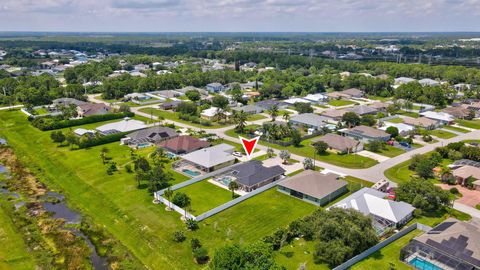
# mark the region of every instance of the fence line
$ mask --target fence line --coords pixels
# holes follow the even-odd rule
[[[387,239],[370,248],[350,259],[337,267],[333,268],[333,270],[344,270],[349,268],[360,261],[366,258],[377,251],[395,241],[416,229],[426,230],[431,227],[419,223],[415,223],[393,235]]]
[[[168,200],[162,197],[159,197],[158,200],[175,211],[179,213],[183,216],[186,216],[187,219],[191,219],[196,220],[195,216],[194,216],[187,211],[174,204]]]

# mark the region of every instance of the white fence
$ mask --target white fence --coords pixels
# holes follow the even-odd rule
[[[158,199],[161,202],[172,209],[186,217],[188,219],[192,219],[196,220],[196,217],[191,214],[183,209],[172,203],[166,199],[160,196]]]

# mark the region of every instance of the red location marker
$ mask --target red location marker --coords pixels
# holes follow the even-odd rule
[[[258,143],[259,137],[256,137],[252,139],[247,139],[240,136],[239,137],[239,138],[247,155],[248,158],[250,159],[251,154],[253,153],[254,149]]]

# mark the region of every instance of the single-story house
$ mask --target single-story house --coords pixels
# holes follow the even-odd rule
[[[175,89],[175,91],[185,94],[186,94],[186,92],[194,90],[199,92],[201,95],[208,96],[209,92],[204,89],[199,88],[192,86],[186,86],[186,87],[179,89]]]
[[[93,115],[101,115],[110,113],[114,110],[113,109],[107,105],[103,103],[84,103],[86,104],[78,105],[77,108],[77,112],[79,117],[85,117]]]
[[[117,122],[106,124],[96,128],[97,131],[104,135],[106,135],[123,132],[128,132],[136,130],[143,129],[147,127],[144,122],[137,120],[132,119],[128,117],[126,117],[122,120]]]
[[[228,185],[229,181],[234,181],[240,186],[240,190],[248,192],[252,191],[258,188],[281,179],[284,175],[285,171],[281,166],[277,165],[270,167],[265,167],[261,161],[255,160],[244,162],[233,166],[227,171],[214,177],[213,181],[214,180],[224,185]]]
[[[175,111],[179,104],[180,104],[184,101],[178,100],[174,101],[173,101],[160,104],[159,107],[164,110],[173,110]]]
[[[302,98],[305,99],[313,103],[323,103],[328,102],[328,96],[325,94],[319,93],[315,93],[317,94],[309,94],[306,96]]]
[[[476,112],[477,118],[480,114],[480,102],[471,102],[467,104],[462,104],[462,107],[466,108],[470,110],[472,110]]]
[[[415,209],[412,205],[404,202],[399,202],[385,199],[383,199],[389,195],[385,193],[371,188],[365,187],[340,201],[331,207],[335,207],[347,209],[354,209],[367,216],[371,216],[373,220],[374,226],[376,228],[379,235],[383,234],[388,228],[397,228],[405,224],[413,217],[413,213]]]
[[[405,262],[411,265],[425,265],[425,269],[455,269],[480,269],[480,227],[477,221],[473,220],[469,221],[460,221],[453,218],[449,218],[436,226],[431,230],[415,237],[404,247],[400,250],[400,259]]]
[[[72,98],[60,98],[58,99],[54,99],[52,102],[53,106],[63,107],[67,107],[70,105],[81,106],[79,105],[87,104],[87,102],[82,101]]]
[[[408,117],[404,117],[403,119],[405,124],[410,125],[414,127],[419,127],[424,128],[428,130],[432,130],[436,128],[440,125],[438,121],[434,120],[424,117],[414,118]]]
[[[157,144],[162,141],[172,138],[177,137],[178,133],[174,129],[166,127],[158,126],[154,126],[156,127],[152,127],[136,131],[129,134],[121,140],[123,144],[128,144],[129,146],[142,147],[154,144]]]
[[[342,93],[343,92],[334,91],[332,92],[330,92],[326,94],[329,99],[337,100],[342,99],[347,99],[351,97],[350,95]]]
[[[220,109],[216,107],[211,107],[211,108],[203,110],[200,115],[201,115],[201,118],[209,120],[213,120],[216,116],[219,113]],[[231,113],[230,112],[224,111],[225,116],[230,117],[231,115]]]
[[[312,128],[316,130],[319,130],[326,125],[329,119],[323,116],[318,115],[314,113],[306,113],[304,114],[299,114],[294,116],[290,118],[289,122],[294,125],[297,126],[304,126],[308,128]]]
[[[356,114],[361,116],[366,115],[376,115],[378,111],[376,108],[364,105],[357,105],[359,106],[355,106],[344,109],[347,111],[356,113]]]
[[[459,83],[454,85],[453,84],[453,88],[458,91],[462,91],[471,89],[472,85],[471,84]]]
[[[435,120],[445,125],[447,125],[452,124],[455,119],[452,115],[449,114],[444,112],[426,111],[419,114],[422,115],[422,116],[430,119]]]
[[[399,77],[394,79],[394,84],[396,85],[400,85],[405,84],[416,81],[415,79],[406,77]]]
[[[263,100],[255,103],[255,105],[256,105],[264,109],[265,110],[270,110],[275,104],[278,108],[279,109],[286,109],[289,105],[290,104],[281,101],[273,100]]]
[[[225,88],[222,84],[215,82],[214,83],[210,83],[206,85],[207,92],[208,91],[212,93],[216,93],[221,92],[225,90]]]
[[[312,143],[315,144],[315,143],[320,141],[324,142],[328,144],[329,148],[337,151],[341,153],[354,153],[363,150],[363,146],[359,141],[346,137],[338,135],[338,134],[329,133],[319,138],[312,139]]]
[[[360,125],[361,126],[357,126],[350,129],[342,129],[338,131],[341,133],[345,136],[355,139],[359,140],[362,142],[367,143],[371,141],[388,141],[390,138],[390,134],[378,129],[376,129],[372,127]]]
[[[439,83],[438,81],[427,78],[423,79],[422,79],[418,81],[422,86],[436,86],[440,85],[440,81]]]
[[[281,181],[277,186],[277,190],[281,192],[319,206],[322,206],[327,204],[346,192],[347,192],[347,182],[343,180],[338,180],[339,176],[331,173],[325,174],[316,171],[307,170]]]
[[[453,176],[456,178],[458,184],[462,185],[466,184],[465,180],[470,177],[471,177],[477,180],[480,180],[480,168],[474,166],[466,165],[461,167],[460,167],[453,170],[452,171]]]
[[[374,108],[378,111],[381,112],[386,112],[388,107],[390,106],[390,104],[383,102],[375,102],[371,104],[368,106]]]
[[[254,105],[244,105],[246,106],[236,107],[232,108],[233,111],[242,111],[248,114],[258,114],[263,112],[264,110],[264,109],[258,106]]]
[[[292,97],[294,98],[286,99],[288,100],[284,100],[282,101],[291,105],[294,105],[296,103],[311,103],[310,101],[302,98]]]
[[[388,127],[390,127],[392,126],[397,128],[399,132],[400,135],[405,136],[409,134],[410,132],[410,131],[414,130],[414,126],[409,125],[402,123],[394,123],[388,122],[386,121],[382,127],[379,127],[380,130],[386,131]]]
[[[159,90],[161,91],[156,91],[152,93],[158,96],[166,99],[170,99],[178,97],[185,95],[184,93],[174,90]]]
[[[341,91],[341,93],[345,94],[353,98],[360,98],[364,97],[365,94],[364,91],[361,90],[356,88],[351,88]]]
[[[263,86],[263,82],[259,81],[252,81],[254,82],[249,82],[241,84],[240,85],[240,86],[242,90],[257,89]]]
[[[200,140],[200,139],[194,137],[183,135],[185,136],[180,136],[169,139],[160,143],[159,146],[167,150],[168,151],[178,155],[189,153],[203,148],[208,147],[211,145],[209,142]]]
[[[335,121],[339,121],[341,120],[343,116],[347,111],[342,109],[330,109],[325,111],[324,111],[320,114],[323,116],[331,119]]]
[[[468,109],[464,107],[459,106],[457,107],[448,107],[442,110],[442,112],[449,114],[456,118],[463,119],[469,118],[470,114],[471,111]]]
[[[73,131],[75,135],[80,137],[86,135],[90,136],[94,136],[95,135],[95,131],[93,130],[89,130],[82,128],[78,128]]]
[[[194,166],[197,169],[206,172],[211,172],[234,164],[236,159],[232,154],[235,148],[235,147],[228,144],[221,143],[217,145],[195,151],[188,154],[182,156],[182,161],[187,162]]]

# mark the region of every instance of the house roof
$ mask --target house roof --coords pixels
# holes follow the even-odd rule
[[[60,98],[52,101],[55,104],[64,105],[62,106],[67,106],[71,104],[73,104],[77,106],[85,104],[87,104],[87,102],[82,101],[72,98]]]
[[[284,174],[285,170],[281,166],[277,165],[270,167],[265,167],[261,161],[257,160],[253,160],[241,163],[240,163],[231,167],[232,173],[235,177],[237,182],[244,185],[249,187],[273,178],[274,177]]]
[[[351,96],[348,94],[346,94],[342,92],[334,91],[335,92],[330,92],[326,94],[328,97],[333,98],[341,98],[346,97],[344,98],[348,98]]]
[[[415,80],[415,79],[407,77],[399,77],[395,79],[395,84],[404,84],[409,83],[417,80]]]
[[[188,153],[195,150],[209,146],[210,146],[210,143],[205,141],[200,140],[196,138],[189,136],[180,136],[162,142],[158,145],[165,148],[170,149],[176,152],[184,152]]]
[[[334,118],[341,117],[347,112],[346,110],[338,109],[332,109],[324,111],[320,114],[326,117]]]
[[[357,135],[365,136],[375,138],[383,137],[387,137],[390,136],[389,134],[381,130],[377,129],[367,126],[359,125],[361,126],[357,126],[346,131],[347,133]]]
[[[378,129],[386,131],[387,128],[392,126],[397,128],[400,133],[402,133],[410,131],[414,129],[414,127],[413,126],[402,123],[398,123],[384,122],[384,126],[383,126]]]
[[[441,84],[437,81],[432,79],[426,78],[424,79],[422,79],[418,81],[420,84],[425,86],[426,85],[433,86]]]
[[[218,113],[219,109],[220,108],[215,107],[211,107],[211,108],[203,110],[201,113],[201,115],[208,116],[208,117],[212,117],[214,116]],[[228,116],[232,114],[230,112],[224,111],[223,113]]]
[[[474,166],[466,165],[452,171],[452,174],[456,177],[460,177],[464,179],[465,179],[471,176],[476,179],[479,180],[480,180],[480,168]]]
[[[304,114],[299,114],[294,116],[289,120],[292,122],[296,122],[302,124],[306,124],[304,125],[319,127],[324,126],[329,119],[323,116],[318,115],[314,113],[306,113]]]
[[[453,116],[449,114],[444,112],[427,111],[419,114],[427,118],[436,120],[445,121],[449,122],[454,120],[454,118]]]
[[[78,109],[79,107],[83,114],[84,115],[89,115],[104,114],[109,112],[112,111],[112,108],[102,103],[88,103],[84,104],[78,105]]]
[[[244,105],[246,106],[236,107],[232,108],[232,110],[237,111],[251,112],[253,111],[258,112],[262,112],[263,110],[264,109],[256,105]]]
[[[363,105],[357,105],[359,106],[355,106],[348,108],[344,109],[350,112],[353,112],[359,115],[361,115],[375,113],[378,111],[377,109],[369,106]]]
[[[135,141],[155,141],[162,140],[167,138],[174,137],[178,135],[177,133],[174,129],[166,127],[158,126],[154,126],[156,127],[152,127],[136,131],[129,134],[126,136]]]
[[[455,258],[458,258],[464,261],[468,262],[480,268],[480,226],[473,221],[466,222],[457,220],[452,218],[449,218],[438,225],[428,232],[415,237],[414,240],[425,244],[444,253],[446,253]]]
[[[460,106],[458,107],[448,107],[442,110],[444,112],[453,116],[457,118],[463,118],[469,116],[470,112],[470,110],[466,108]]]
[[[303,98],[289,98],[291,99],[283,100],[283,102],[291,104],[300,103],[310,103],[312,102]]]
[[[327,95],[320,93],[316,93],[318,94],[308,94],[308,95],[304,97],[304,99],[315,102],[322,101],[328,98],[328,96]]]
[[[186,160],[201,166],[205,168],[210,168],[223,163],[235,160],[235,157],[230,153],[234,151],[234,147],[230,145],[222,143],[214,146],[198,150],[182,156],[182,159]]]
[[[320,141],[327,143],[330,147],[338,150],[343,151],[357,147],[360,143],[360,142],[353,139],[336,134],[330,133],[329,133],[319,138],[317,138],[312,140],[313,143]]]
[[[388,107],[390,104],[383,102],[375,102],[371,104],[368,106],[371,107],[378,109],[381,109],[388,108]]]
[[[438,122],[434,120],[424,117],[416,118],[406,117],[402,119],[404,119],[404,123],[408,125],[424,127],[430,127],[436,125]]]
[[[325,197],[347,185],[347,182],[343,180],[336,180],[339,176],[331,173],[325,174],[315,171],[310,170],[306,170],[296,175],[291,177],[290,177],[280,182],[278,185],[288,188],[288,189],[297,191],[312,197],[321,199]]]
[[[146,126],[144,122],[126,117],[122,120],[117,122],[106,124],[98,127],[95,129],[104,134],[123,132],[127,132],[141,129],[146,128]]]
[[[374,215],[397,223],[413,212],[415,208],[409,204],[404,202],[400,202],[383,199],[387,194],[371,188],[365,187],[335,204],[333,207],[344,208],[351,208],[361,212],[365,215],[373,214]]]
[[[344,95],[345,94],[352,96],[359,96],[364,94],[364,91],[361,90],[356,88],[351,88],[341,91]]]

